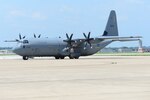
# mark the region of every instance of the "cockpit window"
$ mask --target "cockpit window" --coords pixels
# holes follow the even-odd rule
[[[25,45],[21,46],[24,48],[25,48]]]
[[[28,44],[30,42],[28,40],[24,40],[23,43],[24,44]]]

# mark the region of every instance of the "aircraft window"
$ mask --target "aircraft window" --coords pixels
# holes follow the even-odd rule
[[[24,44],[23,47],[24,48],[25,48]]]
[[[30,42],[28,40],[24,40],[23,43],[26,44]]]

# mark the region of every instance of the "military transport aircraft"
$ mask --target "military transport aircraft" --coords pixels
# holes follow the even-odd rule
[[[113,9],[110,13],[108,21],[106,27],[102,36],[93,38],[90,37],[91,33],[90,31],[87,35],[84,32],[83,34],[84,38],[73,39],[73,34],[69,35],[66,32],[66,39],[62,39],[61,37],[51,39],[49,38],[41,38],[40,39],[41,35],[37,36],[34,34],[34,39],[26,39],[24,35],[23,38],[19,33],[19,39],[17,39],[13,41],[4,41],[7,42],[18,42],[19,44],[19,46],[13,49],[13,52],[23,57],[23,60],[28,60],[28,58],[38,57],[42,57],[51,56],[55,57],[55,59],[63,59],[68,56],[71,59],[77,59],[81,56],[86,56],[91,55],[96,53],[109,44],[115,41],[135,41],[141,39],[139,38],[143,38],[141,36],[137,36],[121,37],[118,36],[118,30],[117,23],[116,14],[114,10]]]

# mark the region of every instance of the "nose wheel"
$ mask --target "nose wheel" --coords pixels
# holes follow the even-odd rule
[[[22,60],[28,60],[28,57],[26,56],[21,57],[24,59]]]

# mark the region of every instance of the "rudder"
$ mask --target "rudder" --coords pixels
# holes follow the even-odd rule
[[[113,9],[110,13],[109,17],[105,30],[103,34],[103,36],[118,36],[118,29],[117,22],[116,13]]]

